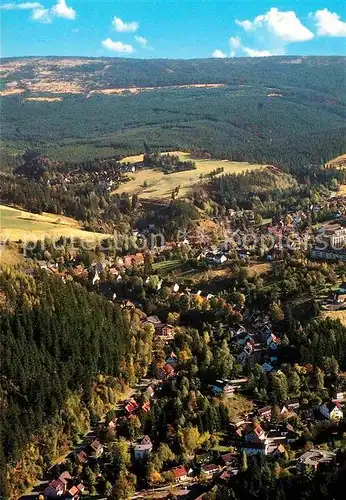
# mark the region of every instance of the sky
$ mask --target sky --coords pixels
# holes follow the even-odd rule
[[[248,0],[68,0],[6,1],[0,2],[1,30],[1,57],[44,55],[100,57],[104,56],[146,58],[266,57],[273,55],[346,55],[346,2],[342,0],[280,0],[274,1]]]

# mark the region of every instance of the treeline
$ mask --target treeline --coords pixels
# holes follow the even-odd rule
[[[271,169],[251,171],[241,174],[226,174],[212,179],[207,186],[207,190],[212,200],[227,208],[238,208],[254,210],[265,216],[272,217],[276,212],[281,213],[291,210],[296,207],[307,208],[306,203],[310,200],[318,200],[325,188],[337,189],[338,183],[343,182],[345,175],[343,171],[337,170],[329,170],[316,166],[296,168],[292,171],[292,175],[286,174],[277,169]],[[202,202],[203,196],[199,197],[196,189],[195,200],[198,205]],[[296,178],[302,183],[298,185]]]
[[[308,500],[328,500],[332,498],[338,500],[343,498],[343,492],[346,485],[346,455],[344,451],[337,451],[335,462],[318,468],[315,473],[309,470],[299,475],[292,475],[277,462],[268,460],[260,456],[250,458],[243,471],[230,479],[227,485],[220,487],[217,492],[204,495],[202,500],[254,500],[259,498],[267,500],[288,500],[298,498]]]
[[[136,343],[131,339],[135,332],[119,308],[97,294],[89,293],[83,286],[70,282],[65,283],[44,273],[33,275],[23,274],[14,270],[8,271],[2,270],[0,276],[0,320],[2,369],[1,382],[1,463],[14,464],[19,457],[23,448],[29,441],[32,434],[39,432],[43,425],[56,415],[71,391],[78,390],[82,391],[84,404],[88,407],[92,379],[99,372],[129,380]]]
[[[193,170],[196,169],[196,164],[192,161],[181,161],[178,155],[170,154],[160,154],[159,152],[155,153],[146,152],[143,159],[143,163],[146,167],[159,168],[166,174],[183,171]]]
[[[266,84],[258,86],[256,72],[244,82],[221,88],[198,88],[167,90],[140,93],[134,96],[93,96],[86,100],[84,96],[66,96],[62,102],[54,103],[22,102],[22,97],[8,97],[2,101],[3,127],[3,141],[12,148],[16,144],[27,144],[50,157],[59,159],[59,155],[67,156],[66,149],[70,152],[71,162],[82,150],[88,159],[99,155],[99,146],[117,153],[126,151],[143,152],[143,139],[152,146],[163,151],[176,150],[197,150],[208,151],[213,157],[258,163],[270,163],[292,168],[297,165],[325,162],[343,152],[345,148],[344,104],[341,73],[337,89],[333,88],[334,74],[329,87],[326,81],[323,90],[316,92],[313,87],[321,85],[321,75],[314,71],[303,78],[308,90],[302,89],[303,83],[290,65],[280,64],[283,73],[289,65],[293,72],[291,81],[282,86],[278,74],[266,75]],[[271,87],[279,87],[280,97],[269,97]],[[93,142],[93,148],[87,147],[86,142]]]

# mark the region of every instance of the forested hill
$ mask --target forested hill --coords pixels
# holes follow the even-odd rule
[[[16,82],[29,91],[39,83],[45,83],[48,92],[50,84],[69,82],[79,87],[79,91],[87,91],[105,88],[161,86],[196,84],[211,84],[215,83],[234,84],[295,85],[306,88],[339,92],[343,91],[345,64],[346,59],[342,57],[288,57],[205,59],[183,60],[152,59],[146,60],[118,58],[39,57],[25,58],[9,58],[3,59],[2,79],[4,84]]]
[[[207,151],[215,157],[262,163],[272,163],[288,167],[326,161],[345,151],[345,129],[346,103],[344,94],[346,57],[273,57],[256,59],[145,60],[110,58],[91,59],[83,58],[41,58],[5,59],[2,66],[1,90],[3,150],[13,153],[35,149],[52,159],[77,161],[143,152],[144,141],[154,148],[165,150]]]

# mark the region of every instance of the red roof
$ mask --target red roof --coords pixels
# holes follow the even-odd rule
[[[137,409],[138,409],[138,405],[136,401],[132,401],[130,402],[125,406],[125,410],[129,413],[131,413]]]
[[[174,370],[173,366],[167,363],[166,363],[163,368],[163,369],[167,375],[174,375]]]
[[[49,485],[49,486],[57,491],[60,489],[63,489],[64,491],[65,486],[63,482],[59,479],[54,479]]]
[[[68,491],[68,495],[72,496],[72,497],[80,493],[80,490],[75,486],[74,486]]]
[[[187,472],[184,466],[180,466],[178,467],[174,467],[171,471],[175,478],[177,479],[179,478],[187,475]]]
[[[144,402],[142,405],[142,407],[143,411],[147,412],[149,411],[151,407],[150,408],[150,403],[148,402]]]

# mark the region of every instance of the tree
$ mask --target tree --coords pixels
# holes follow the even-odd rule
[[[288,386],[287,379],[284,373],[280,372],[282,373],[275,373],[272,377],[271,383],[272,387],[273,394],[276,401],[283,401],[287,399],[288,397]]]
[[[111,500],[127,500],[131,498],[135,492],[136,479],[135,475],[131,474],[124,470],[121,470],[109,497],[107,497]]]
[[[179,440],[182,447],[190,454],[194,452],[198,447],[200,443],[200,435],[199,431],[197,427],[189,427],[182,429],[179,433]]]

